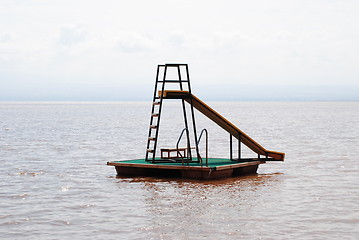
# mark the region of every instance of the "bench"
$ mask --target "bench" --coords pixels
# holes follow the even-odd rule
[[[160,149],[161,153],[161,159],[170,158],[186,158],[187,152],[187,148],[162,148],[164,149]],[[175,153],[174,157],[173,155],[172,157],[171,153]]]

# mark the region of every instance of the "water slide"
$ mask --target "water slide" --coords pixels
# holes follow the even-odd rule
[[[280,152],[271,151],[267,150],[259,144],[230,122],[225,118],[202,101],[192,94],[191,96],[188,91],[181,91],[167,90],[163,92],[163,98],[170,99],[183,99],[190,104],[192,103],[193,107],[195,108],[222,128],[239,140],[249,148],[258,154],[271,158],[275,161],[284,161],[285,154]],[[162,95],[161,90],[158,95],[160,96]]]

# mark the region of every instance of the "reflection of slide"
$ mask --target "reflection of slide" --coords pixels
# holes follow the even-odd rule
[[[222,128],[231,134],[252,150],[258,154],[270,157],[274,160],[280,161],[284,161],[285,154],[280,152],[268,151],[230,122],[195,96],[193,95],[190,96],[187,91],[178,91],[166,90],[163,94],[163,98],[172,99],[183,99],[187,102],[191,104],[191,98],[192,100],[192,104],[194,108],[195,108],[217,124]],[[159,96],[161,96],[161,92],[159,92]]]

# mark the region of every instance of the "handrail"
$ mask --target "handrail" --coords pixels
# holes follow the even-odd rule
[[[197,142],[197,147],[199,144],[201,139],[204,132],[205,132],[206,136],[206,167],[208,167],[208,133],[207,129],[203,128],[201,132],[199,138]],[[202,162],[201,160],[201,164],[202,166]]]
[[[180,148],[179,147],[179,144],[183,135],[184,132],[186,131],[188,135],[188,129],[186,128],[184,128],[181,133],[176,145],[176,149]],[[187,149],[189,147],[187,143]],[[189,151],[189,150],[190,149],[186,150]]]

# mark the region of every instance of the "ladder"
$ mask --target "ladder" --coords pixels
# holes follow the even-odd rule
[[[191,90],[189,74],[188,69],[188,64],[166,64],[162,65],[158,65],[157,68],[156,78],[153,97],[147,142],[146,153],[146,161],[151,161],[152,163],[161,162],[165,162],[166,160],[159,158],[156,159],[156,152],[159,133],[161,116],[163,101],[164,91],[169,88],[166,88],[169,83],[174,84],[178,83],[181,91],[186,87],[189,93],[189,96],[191,96]],[[190,99],[191,113],[191,117],[192,121],[195,141],[197,157],[198,161],[199,161],[198,145],[197,140],[197,134],[195,120],[194,115],[194,111],[192,103],[192,99]],[[190,143],[190,137],[188,131],[186,131],[187,143],[188,154],[187,155],[187,162],[193,161]],[[184,100],[182,98],[182,104],[184,119],[185,128],[188,129],[188,118]],[[167,73],[170,68],[176,70],[176,79],[168,79]],[[159,97],[157,93],[161,88],[161,94]]]

